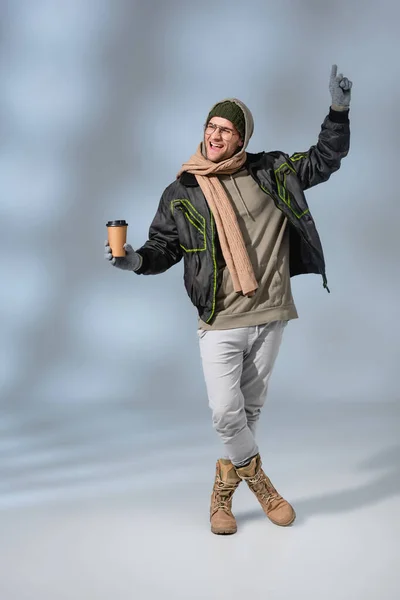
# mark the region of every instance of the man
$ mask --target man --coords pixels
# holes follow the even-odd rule
[[[217,534],[236,533],[237,525],[231,509],[233,492],[244,479],[271,521],[282,526],[290,525],[295,519],[294,509],[278,492],[263,471],[258,447],[255,440],[256,425],[266,396],[268,383],[278,352],[284,328],[289,320],[298,318],[291,291],[290,278],[296,274],[311,273],[321,274],[325,289],[327,284],[322,246],[303,191],[325,180],[337,169],[349,150],[349,107],[352,83],[332,66],[329,86],[332,102],[329,114],[323,121],[317,144],[305,152],[290,156],[282,152],[245,153],[253,130],[253,118],[248,108],[240,101],[232,98],[216,103],[207,116],[203,140],[196,152],[182,167],[175,180],[164,192],[149,231],[149,240],[136,251],[127,243],[124,258],[114,258],[106,241],[105,256],[114,266],[146,275],[162,273],[184,258],[184,281],[187,292],[199,315],[198,332],[202,363],[214,427],[223,442],[225,456],[217,461],[210,511],[211,531]]]

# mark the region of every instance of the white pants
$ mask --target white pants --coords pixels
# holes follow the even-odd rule
[[[281,342],[283,331],[288,321],[275,321],[263,325],[224,330],[198,330],[201,358],[213,424],[225,447],[225,456],[231,460],[235,466],[241,466],[259,452],[255,439],[255,431],[260,412],[266,398],[268,384]]]

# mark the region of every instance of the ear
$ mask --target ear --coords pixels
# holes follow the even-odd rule
[[[238,145],[241,147],[243,146],[244,142],[242,139],[239,139]]]

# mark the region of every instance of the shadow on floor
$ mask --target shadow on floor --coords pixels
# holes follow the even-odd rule
[[[400,495],[400,446],[396,446],[387,449],[361,464],[358,468],[365,470],[385,469],[387,472],[371,482],[358,487],[301,499],[297,501],[293,499],[292,503],[297,515],[294,525],[302,524],[310,517],[326,514],[337,514],[343,512],[355,511],[361,508],[377,504],[381,501],[393,496]],[[266,519],[262,510],[259,506],[256,510],[236,513],[237,523],[242,524],[252,521]]]

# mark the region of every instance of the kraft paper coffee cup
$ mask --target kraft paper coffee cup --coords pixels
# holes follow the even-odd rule
[[[106,224],[108,233],[108,242],[111,248],[111,252],[114,257],[122,257],[126,255],[125,249],[123,247],[126,242],[127,238],[127,231],[128,223],[124,220],[113,220],[115,221],[110,221]]]

